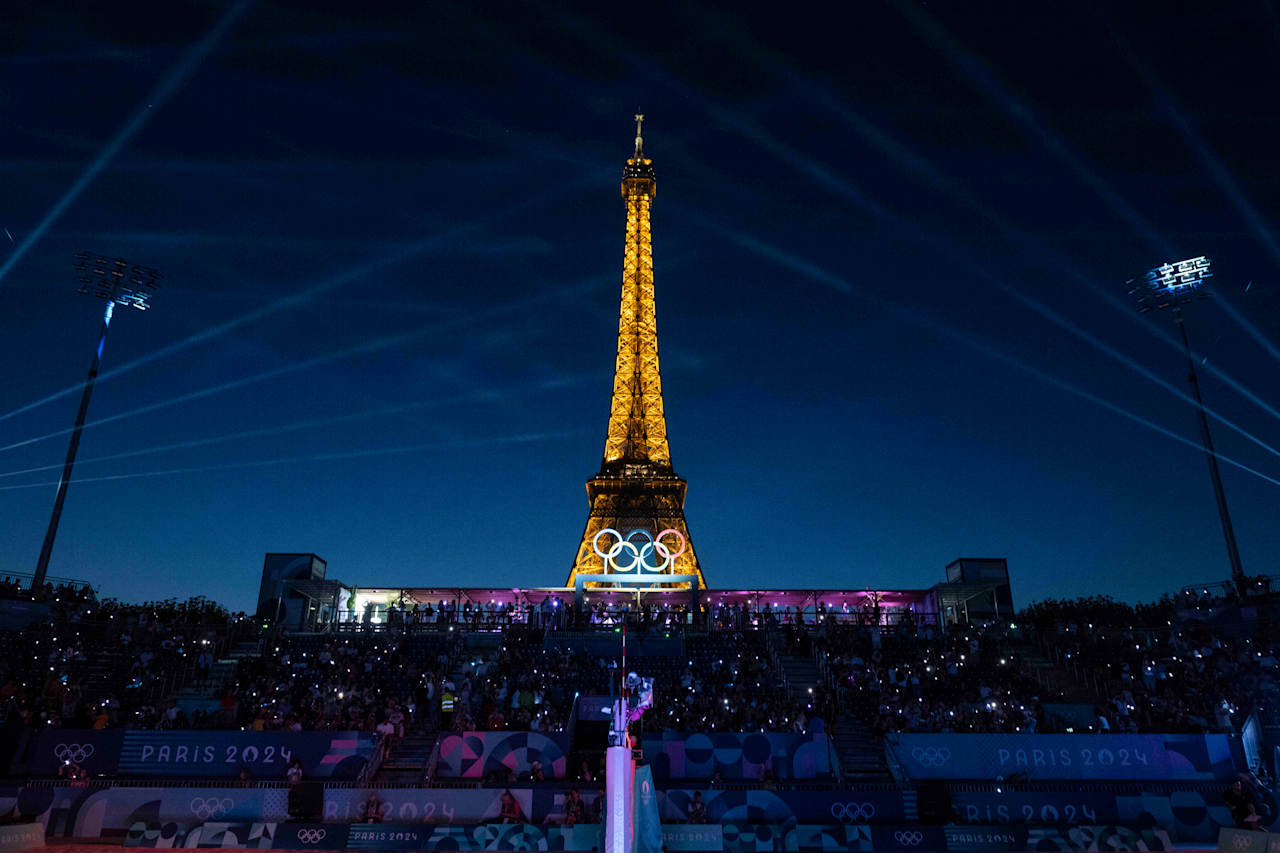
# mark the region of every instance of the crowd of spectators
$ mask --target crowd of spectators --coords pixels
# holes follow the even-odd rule
[[[464,644],[460,635],[447,634],[413,638],[389,633],[361,637],[296,637],[264,638],[260,653],[239,659],[233,677],[217,689],[221,694],[219,710],[203,716],[194,727],[298,731],[305,730],[371,731],[398,737],[415,724],[426,724],[425,715],[438,708],[443,688],[443,674],[448,672]]]
[[[789,629],[810,635],[839,709],[855,714],[876,736],[897,732],[1152,732],[1189,733],[1238,731],[1249,713],[1257,709],[1264,723],[1280,718],[1280,642],[1276,622],[1263,618],[1247,626],[1203,621],[1204,604],[1190,604],[1181,594],[1134,606],[1101,596],[1038,602],[1008,621],[951,627],[946,633],[902,623],[893,628],[822,624]],[[1046,711],[1046,703],[1093,707],[1083,722]],[[1025,658],[1034,654],[1059,675],[1052,679]],[[1227,595],[1216,607],[1233,600]]]
[[[456,707],[448,725],[455,731],[482,730],[513,730],[543,732],[563,731],[568,723],[575,699],[579,694],[608,693],[608,672],[602,661],[583,652],[542,646],[540,634],[533,630],[514,628],[509,630],[497,654],[482,654],[468,664],[458,685],[446,685],[453,693]]]
[[[727,633],[705,638],[687,637],[685,657],[631,656],[628,669],[654,681],[653,690],[662,699],[643,717],[644,728],[721,731],[797,731],[822,730],[821,716],[833,714],[830,694],[822,685],[801,697],[792,698],[772,664],[765,633]],[[451,730],[523,730],[553,733],[565,729],[577,696],[611,696],[621,679],[617,658],[594,656],[571,646],[543,647],[541,631],[514,627],[506,632],[501,647],[493,652],[478,652],[463,661],[456,678],[442,685],[440,697],[449,704],[441,724]]]
[[[48,585],[41,597],[39,618],[23,629],[0,631],[0,705],[7,719],[16,717],[28,725],[97,728],[132,726],[149,728],[158,724],[157,709],[187,674],[196,672],[201,660],[209,661],[213,650],[251,631],[250,621],[242,614],[232,614],[208,599],[172,600],[126,604],[115,599],[99,600],[88,585]],[[5,580],[5,593],[26,599],[17,583]]]
[[[611,606],[599,601],[578,608],[549,596],[523,605],[428,603],[382,613],[387,629],[289,637],[201,598],[127,604],[98,598],[86,584],[49,584],[38,597],[43,615],[23,630],[0,632],[0,701],[8,713],[36,726],[373,730],[400,735],[409,729],[561,731],[567,727],[577,695],[608,695],[621,680],[615,659],[588,654],[567,641],[544,646],[544,632],[627,626],[684,634],[684,654],[631,659],[630,669],[653,679],[660,700],[644,719],[644,727],[694,731],[827,731],[847,714],[859,718],[876,736],[894,732],[1185,732],[1234,731],[1254,709],[1272,722],[1280,705],[1280,661],[1276,623],[1263,619],[1246,632],[1204,619],[1206,603],[1181,593],[1138,607],[1101,597],[1038,602],[1007,621],[940,628],[901,610],[890,620],[874,601],[861,611],[712,602],[697,617],[684,605]],[[778,653],[814,659],[823,677],[811,690],[790,690]],[[1089,724],[1066,726],[1045,704],[1067,701],[1095,704]],[[211,675],[214,660],[245,640],[254,643],[232,671]],[[187,711],[172,699],[178,687],[199,686],[213,702]],[[470,631],[502,630],[501,643],[468,650],[467,637]],[[0,598],[31,599],[19,582],[0,580]],[[1267,601],[1260,586],[1247,591],[1252,605]],[[459,628],[412,632],[413,625]],[[1043,678],[1046,665],[1062,677]]]
[[[0,600],[16,600],[30,596],[24,595],[24,589],[20,580],[11,576],[5,576],[0,582]]]
[[[1028,608],[1020,617],[1035,640],[1061,666],[1070,670],[1099,695],[1095,726],[1098,731],[1131,732],[1220,732],[1237,730],[1247,715],[1255,709],[1270,719],[1280,705],[1280,661],[1275,653],[1279,640],[1274,622],[1261,621],[1256,630],[1241,631],[1234,625],[1214,625],[1196,618],[1186,618],[1185,602],[1169,595],[1152,605],[1131,606],[1100,596],[1071,601],[1045,601]]]
[[[655,676],[654,691],[663,697],[645,719],[645,726],[681,731],[825,731],[825,721],[833,719],[827,689],[821,684],[797,697],[790,692],[770,648],[768,633],[728,631],[686,642],[686,659],[666,663],[656,660],[643,660],[635,667],[640,673]]]
[[[513,627],[559,630],[615,627],[624,623],[641,630],[658,627],[674,628],[691,622],[691,610],[685,605],[647,604],[636,607],[626,603],[584,601],[582,605],[545,595],[540,602],[528,601],[521,604],[490,601],[465,601],[460,604],[452,601],[422,602],[398,601],[385,606],[367,602],[361,610],[347,609],[339,612],[335,625],[341,631],[391,630],[396,631],[436,630],[501,631]]]
[[[1036,732],[1044,721],[1040,682],[1029,676],[1001,625],[957,627],[948,633],[901,630],[888,634],[858,626],[835,628],[816,638],[827,677],[835,690],[837,704],[857,716],[878,737],[890,732]]]
[[[558,600],[546,595],[540,603],[527,602],[521,606],[513,603],[457,601],[440,600],[435,603],[401,600],[384,606],[368,601],[360,610],[346,609],[338,611],[336,626],[343,630],[361,630],[386,629],[396,631],[413,631],[423,629],[481,631],[499,631],[517,625],[539,628],[566,628],[578,622],[578,614],[572,605],[563,608]]]
[[[559,630],[613,628],[625,624],[638,631],[676,629],[751,631],[841,623],[869,625],[903,621],[914,623],[914,612],[884,609],[875,600],[867,600],[864,606],[832,606],[822,603],[810,608],[763,602],[751,603],[716,601],[696,611],[685,603],[651,601],[637,605],[630,602],[589,598],[579,605],[570,598],[562,600],[545,594],[540,602],[454,601],[418,602],[403,600],[384,605],[367,602],[362,609],[340,609],[331,627],[341,632],[461,630],[470,632],[503,631],[512,627]]]
[[[1249,576],[1245,575],[1237,581],[1226,581],[1200,586],[1185,587],[1176,598],[1176,604],[1181,608],[1192,608],[1204,610],[1240,603],[1248,603],[1269,600],[1272,595],[1273,577],[1267,575]]]

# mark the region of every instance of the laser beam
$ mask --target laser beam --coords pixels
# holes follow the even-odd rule
[[[305,305],[317,297],[451,243],[464,235],[487,227],[534,206],[556,201],[576,191],[589,182],[585,179],[558,185],[547,192],[528,197],[506,209],[457,226],[432,237],[406,245],[394,252],[382,253],[365,263],[350,267],[303,291],[282,298],[231,320],[221,323],[104,372],[98,378],[99,383],[109,380],[158,360],[222,336],[241,327],[273,315]],[[1,422],[80,391],[81,386],[77,383],[0,415]]]
[[[1249,200],[1230,171],[1224,166],[1198,132],[1192,119],[1178,105],[1175,98],[1137,54],[1124,36],[1114,27],[1108,27],[1109,31],[1118,45],[1127,62],[1148,88],[1157,107],[1210,174],[1228,199],[1275,260],[1280,261],[1280,244],[1266,226],[1264,218]]]
[[[1154,226],[1099,176],[1055,133],[1051,131],[1041,122],[1032,108],[1009,89],[994,72],[969,51],[920,4],[901,0],[894,0],[893,7],[937,48],[947,54],[954,64],[975,88],[986,96],[1016,125],[1020,127],[1074,173],[1155,249],[1164,257],[1180,256]]]
[[[1097,284],[1061,253],[1029,234],[989,207],[946,173],[896,140],[874,123],[823,91],[819,85],[799,78],[774,61],[776,73],[791,77],[798,92],[844,122],[882,153],[914,175],[928,188],[942,192],[957,203],[981,216],[1011,242],[1020,246],[1036,245],[1037,251],[1045,255],[1045,265],[1060,274],[1064,272],[1099,298],[1109,307],[1138,322],[1144,330],[1178,352],[1182,349],[1173,335],[1163,332],[1151,323],[1143,322],[1132,306]],[[1280,419],[1280,411],[1214,364],[1206,364],[1207,371],[1273,417]],[[1219,299],[1225,311],[1257,342],[1280,361],[1280,351],[1264,335],[1226,301]]]
[[[1105,343],[1096,336],[1063,317],[1042,303],[1026,295],[983,270],[981,276],[1025,306],[1098,351],[1112,358],[1185,402],[1200,405],[1193,396],[1152,372],[1134,360]],[[1280,457],[1280,451],[1215,410],[1203,406],[1206,413],[1224,425],[1270,453]]]
[[[913,153],[873,123],[830,97],[822,95],[820,87],[800,80],[796,87],[804,96],[830,112],[931,189],[940,191],[962,206],[980,215],[1014,245],[1023,247],[1034,245],[1045,257],[1044,264],[1059,274],[1065,273],[1100,298],[1107,305],[1140,325],[1142,329],[1180,353],[1181,347],[1172,335],[1162,332],[1151,323],[1143,322],[1132,306],[1098,285],[1059,252],[1026,232],[989,207],[926,159]],[[749,240],[755,250],[768,253],[776,261],[839,289],[847,285],[808,262],[730,231],[727,235],[736,241]],[[883,208],[877,208],[877,214],[910,232],[969,267],[980,268],[978,264],[960,248]],[[1190,402],[1191,397],[1091,335],[1085,340],[1103,352],[1117,358],[1167,390]],[[1273,417],[1280,419],[1280,411],[1215,365],[1206,365],[1209,372]],[[989,279],[1012,296],[1057,324],[1060,318],[1003,282],[988,275]],[[1228,421],[1216,412],[1210,412],[1214,417],[1256,443],[1260,440]],[[1265,338],[1237,314],[1242,325],[1266,347]],[[761,131],[751,135],[758,144],[767,140]],[[777,73],[796,77],[775,62]],[[1075,156],[1064,149],[1054,152],[1064,156]],[[809,172],[813,177],[821,179],[824,173]],[[1077,327],[1071,327],[1073,335],[1081,331]],[[1264,447],[1274,453],[1274,448],[1264,443]],[[1157,240],[1154,245],[1166,245]]]
[[[187,80],[239,19],[253,4],[253,0],[239,0],[229,8],[206,34],[167,73],[128,120],[38,223],[26,235],[0,267],[0,287],[10,272],[45,234],[51,226],[74,202],[111,161],[137,134],[155,113],[155,107],[167,101]]]
[[[1113,25],[1108,30],[1129,65],[1148,88],[1159,111],[1174,128],[1266,250],[1276,262],[1280,264],[1280,242],[1268,227],[1264,217],[1248,197],[1230,170],[1224,165],[1198,131],[1194,121],[1178,104],[1174,96],[1162,83],[1146,63],[1142,61],[1127,39]],[[1273,357],[1280,361],[1280,351],[1250,322],[1230,306],[1225,306],[1224,311]]]
[[[535,433],[525,433],[491,438],[456,440],[316,454],[168,469],[73,479],[71,483],[80,484],[231,470],[292,464],[302,462],[330,461],[465,447],[485,447],[528,443],[582,436],[585,430],[564,430]],[[59,485],[57,481],[1,486],[0,491],[10,491]]]
[[[525,310],[540,303],[557,299],[599,286],[601,281],[592,281],[557,290],[544,292],[525,299],[493,307],[476,314],[441,323],[430,324],[410,331],[381,337],[342,350],[331,352],[231,381],[221,383],[89,422],[84,425],[85,429],[96,427],[145,414],[317,367],[356,356],[365,355],[414,342],[428,336],[477,323],[503,313]],[[67,434],[75,428],[65,428],[0,447],[0,452],[6,452]]]
[[[1273,343],[1227,300],[1220,295],[1212,301],[1217,305],[1233,320],[1260,346],[1274,358],[1280,361],[1280,349]]]
[[[578,376],[561,377],[534,384],[524,384],[504,389],[495,389],[416,403],[385,406],[354,413],[307,419],[286,424],[149,447],[78,460],[77,465],[105,462],[251,439],[284,434],[386,416],[405,414],[470,403],[494,402],[531,393],[540,394],[595,379],[595,375],[583,374]],[[58,469],[63,465],[59,463],[0,473],[0,479]]]
[[[809,262],[797,259],[794,263],[788,259],[789,253],[760,239],[712,225],[717,230],[730,236],[740,245],[766,259],[809,277],[822,285],[890,312],[907,324],[918,326],[934,334],[956,342],[1057,388],[1089,401],[1127,419],[1200,452],[1204,450],[1200,442],[1192,440],[1073,384],[999,350],[975,336],[961,331],[917,308],[908,308],[888,301],[877,295]],[[1280,487],[1280,480],[1215,451],[1215,456],[1223,462]]]

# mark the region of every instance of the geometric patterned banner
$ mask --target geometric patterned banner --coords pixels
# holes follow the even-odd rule
[[[655,779],[711,779],[717,772],[726,780],[758,780],[767,769],[780,779],[814,779],[831,775],[831,747],[826,734],[750,733],[725,733],[695,734],[667,731],[656,737],[644,737],[643,756],[652,766]]]
[[[952,796],[952,805],[963,825],[1023,826],[1040,823],[1055,825],[1062,824],[1148,826],[1161,826],[1178,842],[1211,846],[1217,841],[1220,830],[1235,825],[1221,790],[1120,794],[1093,792],[955,792]],[[1262,829],[1280,830],[1280,810],[1273,794],[1263,788],[1256,804]]]
[[[89,788],[0,786],[0,813],[45,826],[48,839],[87,838],[119,843],[139,823],[167,829],[153,839],[158,843],[201,825],[236,826],[237,839],[250,825],[271,826],[288,819],[286,788]],[[1108,838],[1120,838],[1136,827],[1158,827],[1178,842],[1211,846],[1233,821],[1219,790],[1120,794],[1096,792],[955,792],[951,801],[959,819],[948,849],[963,849],[964,843],[1022,844],[1035,827],[1054,827],[1053,834],[1040,837],[1060,839],[1075,827],[1115,827]],[[758,846],[788,828],[823,829],[824,843],[836,844],[832,837],[852,838],[847,830],[862,827],[878,849],[885,849],[882,834],[906,823],[900,791],[766,791],[702,790],[702,828],[692,836],[666,839],[668,850],[689,849],[678,844],[713,844],[698,850],[719,849],[722,835],[708,836],[710,825],[727,837],[726,846]],[[339,825],[357,820],[375,797],[386,825],[435,824],[440,828],[474,826],[497,818],[505,789],[381,789],[328,788],[325,792],[323,818]],[[565,793],[559,786],[512,787],[510,791],[527,822],[556,824],[563,818]],[[690,818],[688,810],[696,792],[690,788],[659,791],[659,806],[666,834]],[[1256,804],[1265,830],[1280,830],[1279,810],[1272,794],[1264,791]],[[581,792],[591,814],[595,790]]]
[[[785,853],[789,851],[847,851],[851,853],[946,851],[961,853],[1032,850],[1071,853],[1090,851],[1172,851],[1169,835],[1160,829],[1136,829],[1113,826],[970,827],[901,825],[869,826],[776,825],[732,823],[716,826],[692,825],[664,827],[664,846],[671,851],[720,851],[724,853]],[[437,826],[426,824],[241,823],[167,824],[140,822],[131,827],[124,846],[155,849],[190,848],[234,848],[270,850],[473,851],[593,851],[602,846],[600,825],[563,826],[523,824],[489,824],[478,826]]]
[[[416,788],[363,789],[355,788],[325,788],[322,813],[324,821],[359,822],[373,808],[384,822],[424,822],[446,824],[475,824],[499,820],[505,795],[510,794],[524,820],[532,823],[559,822],[563,820],[566,804],[566,791],[560,787],[539,785],[535,787],[487,788],[472,789]],[[597,791],[589,788],[579,792],[588,814],[592,813]]]
[[[0,789],[0,813],[9,814],[16,812],[25,820],[44,824],[48,838],[84,838],[119,843],[133,824],[140,820],[168,823],[199,823],[211,820],[266,821],[287,819],[287,790],[283,788],[138,788],[14,787]]]
[[[736,822],[751,823],[869,824],[874,823],[900,823],[905,821],[904,795],[898,791],[863,790],[855,791],[792,791],[668,789],[661,793],[661,815],[665,821],[682,822],[690,820],[689,809],[697,794],[702,799],[704,821],[713,824]]]
[[[492,772],[510,770],[518,779],[524,774],[529,773],[535,761],[540,762],[545,778],[564,778],[567,771],[567,735],[550,736],[533,732],[465,732],[444,737],[440,745],[438,775],[443,778],[483,779]]]

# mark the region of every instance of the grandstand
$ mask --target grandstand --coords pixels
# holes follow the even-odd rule
[[[844,607],[854,594],[708,593],[699,611],[666,592],[626,606],[578,609],[570,595],[544,609],[536,591],[507,591],[509,607],[466,607],[468,591],[455,590],[442,618],[436,605],[376,619],[334,620],[310,632],[227,611],[211,602],[101,602],[88,585],[58,585],[28,624],[3,631],[0,688],[5,706],[6,782],[0,789],[0,814],[43,824],[51,838],[92,838],[140,846],[303,846],[320,831],[334,847],[376,847],[381,837],[410,838],[403,849],[598,849],[609,696],[617,690],[623,625],[627,633],[627,668],[655,679],[656,704],[632,728],[643,761],[652,770],[667,849],[1030,849],[1051,842],[1061,848],[1159,849],[1177,843],[1205,844],[1248,818],[1226,789],[1243,772],[1258,827],[1274,827],[1278,811],[1268,783],[1275,776],[1277,660],[1272,647],[1280,597],[1260,586],[1240,597],[1177,594],[1137,608],[1103,599],[1040,602],[1008,617],[950,624],[910,609]],[[19,584],[1,586],[8,618],[30,603]],[[783,605],[799,595],[818,604]]]
[[[1280,740],[1275,643],[1280,605],[1268,579],[1185,591],[1135,608],[1105,599],[1041,602],[1017,612],[1004,559],[958,559],[929,590],[746,590],[709,587],[683,515],[685,484],[671,468],[658,372],[649,217],[655,181],[637,118],[636,148],[623,173],[628,229],[614,398],[601,468],[588,482],[589,516],[565,585],[518,589],[365,586],[337,580],[315,554],[266,554],[255,613],[232,613],[210,601],[105,602],[83,581],[53,581],[34,591],[12,577],[0,583],[1,813],[19,835],[150,847],[346,850],[552,850],[605,852],[1160,850],[1215,842],[1221,830],[1279,828],[1280,813],[1270,787]]]

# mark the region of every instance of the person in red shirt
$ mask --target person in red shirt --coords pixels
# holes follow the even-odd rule
[[[499,822],[505,824],[525,823],[525,819],[519,804],[509,789],[504,791],[500,796],[500,807]]]

